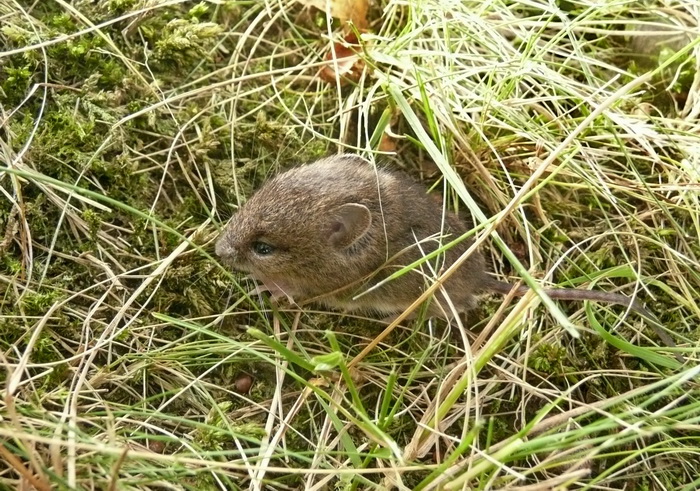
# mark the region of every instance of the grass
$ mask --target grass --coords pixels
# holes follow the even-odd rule
[[[78,489],[697,489],[700,485],[700,322],[700,160],[696,1],[643,6],[638,2],[384,2],[372,3],[361,39],[359,75],[333,84],[318,77],[333,43],[344,38],[342,22],[296,3],[109,0],[71,3],[57,0],[0,4],[0,308],[0,481],[2,488]],[[298,312],[246,294],[253,286],[225,270],[213,256],[213,243],[230,215],[266,178],[284,169],[339,150],[356,152],[403,169],[444,197],[445,206],[474,215],[477,238],[496,274],[540,288],[552,284],[621,292],[642,299],[678,345],[667,348],[642,319],[614,306],[552,302],[534,293],[516,301],[488,297],[466,321],[450,327],[431,321],[397,322],[390,326],[309,306]],[[671,31],[679,42],[664,42]]]

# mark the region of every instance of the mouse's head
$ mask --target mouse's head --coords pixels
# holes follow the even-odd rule
[[[359,259],[370,249],[376,249],[372,234],[373,214],[378,205],[376,175],[367,162],[354,156],[338,156],[329,158],[282,173],[264,184],[233,217],[216,244],[216,252],[224,262],[236,270],[249,273],[274,293],[300,297],[314,296],[331,291],[351,283],[369,272]]]

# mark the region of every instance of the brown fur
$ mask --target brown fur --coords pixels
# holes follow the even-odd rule
[[[371,166],[366,160],[352,155],[343,155],[327,158],[283,173],[264,184],[233,218],[216,245],[216,253],[236,269],[250,273],[277,295],[285,294],[297,300],[320,296],[319,301],[332,308],[388,315],[401,312],[412,303],[435,277],[426,263],[354,301],[353,296],[467,231],[469,225],[452,213],[443,214],[441,204],[406,175]],[[452,276],[444,286],[452,301],[462,312],[476,306],[475,296],[488,281],[483,257],[477,250],[463,265],[459,273]],[[369,210],[371,217],[369,228],[351,244],[338,246],[328,241],[335,211],[347,203],[361,204]],[[430,260],[438,273],[458,258],[472,242],[465,239],[441,256]],[[261,240],[275,247],[275,252],[265,257],[258,256],[250,249],[255,240]],[[432,315],[445,316],[433,301],[429,311]]]

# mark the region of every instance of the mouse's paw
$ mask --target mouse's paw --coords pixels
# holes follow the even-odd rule
[[[260,284],[253,288],[254,289],[248,291],[247,294],[249,296],[257,296],[270,291],[264,284]]]
[[[259,295],[266,292],[270,293],[270,299],[275,305],[287,303],[292,306],[296,306],[296,303],[291,295],[287,293],[275,283],[268,284],[264,283],[260,283],[255,288],[248,292],[248,296]]]

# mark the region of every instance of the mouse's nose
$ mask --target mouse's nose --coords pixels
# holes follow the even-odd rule
[[[237,252],[233,245],[228,233],[224,232],[217,241],[215,245],[215,253],[223,260],[230,262],[235,261],[237,254]]]

